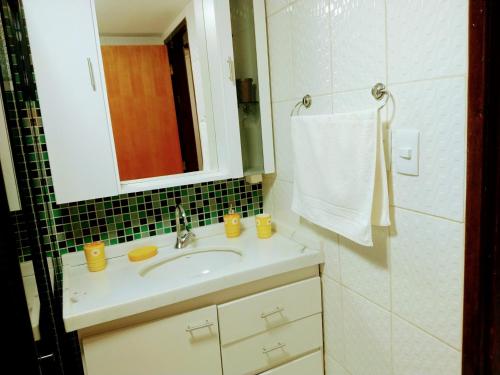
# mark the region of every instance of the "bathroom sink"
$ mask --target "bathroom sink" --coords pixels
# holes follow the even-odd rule
[[[184,251],[181,254],[162,259],[143,268],[139,272],[140,276],[150,279],[160,279],[164,281],[166,278],[180,280],[178,279],[194,278],[204,276],[219,270],[227,268],[238,263],[242,260],[242,254],[240,250],[229,248],[210,248],[208,249],[200,249]]]

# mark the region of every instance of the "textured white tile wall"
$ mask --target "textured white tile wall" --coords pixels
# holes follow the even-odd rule
[[[342,294],[342,298],[344,314],[344,327],[346,347],[346,352],[345,367],[353,374],[385,375],[390,374],[392,369],[391,358],[391,316],[390,312],[370,302],[364,298],[344,288]]]
[[[277,218],[319,240],[326,254],[326,263],[323,269],[323,285],[325,332],[325,369],[327,375],[459,375],[461,362],[464,211],[467,56],[467,0],[416,1],[412,0],[267,0],[275,147],[277,170],[276,176],[265,180],[266,206]],[[404,176],[393,170],[389,173],[393,219],[391,231],[376,230],[374,248],[363,248],[337,235],[315,227],[290,211],[293,177],[293,163],[290,135],[290,109],[307,93],[313,95],[313,107],[302,114],[356,111],[380,105],[371,98],[370,89],[378,81],[387,82],[395,100],[382,115],[392,129],[415,128],[421,131],[420,176]]]
[[[437,0],[433,1],[397,0],[387,0],[387,8],[388,54],[389,62],[388,67],[390,83],[396,83],[437,78],[465,74],[467,63],[467,18],[468,0]]]
[[[458,375],[462,372],[460,368],[461,362],[461,357],[459,352],[442,343],[442,342],[426,334],[416,327],[397,317],[393,317],[392,322],[394,374],[401,375]]]
[[[351,375],[348,371],[337,362],[330,356],[327,354],[325,354],[325,374],[328,375]]]
[[[388,236],[386,228],[374,228],[373,235],[374,248],[363,247],[342,237],[340,239],[340,250],[341,278],[342,282],[345,286],[362,295],[373,302],[389,310],[391,306]]]
[[[342,286],[336,282],[327,277],[326,276],[323,280],[324,316],[325,350],[331,357],[340,363],[345,363],[345,338],[342,298]]]
[[[395,220],[395,234],[391,240],[392,295],[393,299],[393,312],[431,333],[440,339],[457,349],[461,349],[463,277],[463,224],[415,213],[401,209],[396,209]]]
[[[291,33],[292,39],[293,67],[293,89],[294,97],[302,96],[306,93],[317,95],[327,94],[331,92],[331,56],[329,11],[329,0],[301,0],[291,4],[291,29],[287,31]]]
[[[339,92],[369,87],[376,82],[386,82],[386,50],[385,25],[385,0],[361,0],[350,2],[343,0],[332,0],[330,16],[332,33],[331,44],[332,42],[333,88],[333,92]],[[357,42],[353,47],[353,40]]]
[[[395,116],[390,126],[394,129],[406,129],[410,128],[420,130],[420,143],[419,176],[415,177],[396,173],[395,169],[392,170],[394,203],[397,206],[457,221],[463,221],[464,217],[465,139],[466,117],[466,81],[464,76],[460,77],[403,84],[392,85],[391,89],[396,101],[395,106],[390,106],[389,111]]]

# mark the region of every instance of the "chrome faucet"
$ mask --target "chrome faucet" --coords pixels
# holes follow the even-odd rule
[[[178,204],[175,211],[176,229],[177,237],[175,247],[176,249],[180,249],[184,248],[189,240],[194,238],[195,234],[191,230],[189,227],[188,219],[184,209],[180,204]],[[183,222],[183,229],[181,229],[181,217]]]

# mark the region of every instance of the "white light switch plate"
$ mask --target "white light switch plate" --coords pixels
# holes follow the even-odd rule
[[[420,132],[415,129],[400,129],[396,130],[393,130],[392,139],[393,153],[392,151],[393,159],[393,165],[398,173],[407,175],[418,176],[419,172],[419,144]]]

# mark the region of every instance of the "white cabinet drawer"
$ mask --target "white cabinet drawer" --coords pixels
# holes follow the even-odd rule
[[[222,356],[224,375],[238,375],[253,374],[261,372],[279,365],[299,356],[322,348],[322,323],[321,314],[318,314],[272,329],[238,342],[222,346]]]
[[[261,374],[262,375],[324,375],[323,366],[323,358],[322,351],[320,350],[313,353],[293,361],[280,366]]]
[[[116,330],[88,337],[82,340],[85,365],[87,375],[182,375],[205,374],[215,375],[222,374],[219,340],[217,326],[217,312],[215,306],[211,306],[179,315]]]
[[[272,328],[306,317],[322,312],[320,278],[316,277],[310,279],[260,293],[218,306],[218,310],[221,341],[223,345],[260,333]]]

